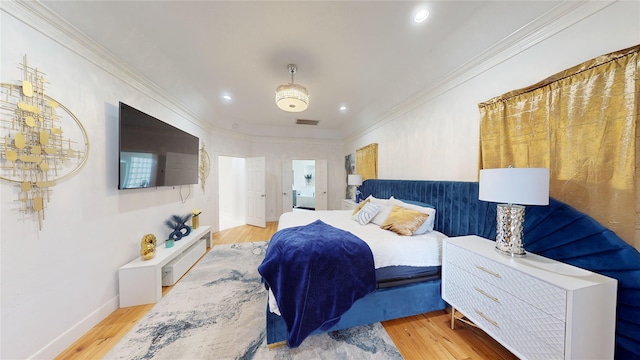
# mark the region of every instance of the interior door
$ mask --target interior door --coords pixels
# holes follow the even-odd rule
[[[292,191],[293,177],[292,160],[283,160],[282,165],[282,213],[289,212],[293,211],[293,204]]]
[[[248,225],[252,225],[264,228],[266,227],[266,192],[265,157],[258,157],[254,158],[249,158],[245,159],[247,190],[247,207],[246,222]]]
[[[316,196],[315,201],[315,210],[327,210],[328,195],[327,192],[327,160],[316,160],[315,171],[316,180],[315,185],[315,192]]]

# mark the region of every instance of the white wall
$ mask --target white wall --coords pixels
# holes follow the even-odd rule
[[[173,214],[185,214],[196,208],[203,209],[202,224],[209,224],[218,216],[212,201],[216,183],[213,170],[205,191],[198,185],[117,191],[118,161],[117,146],[118,102],[122,101],[199,137],[210,153],[245,147],[243,141],[235,141],[227,147],[226,137],[212,132],[170,106],[140,91],[134,81],[123,81],[5,12],[4,5],[1,15],[1,81],[15,83],[22,79],[18,65],[26,53],[30,64],[47,74],[47,93],[72,111],[86,128],[90,141],[90,153],[86,164],[80,172],[56,185],[46,206],[42,230],[38,230],[38,223],[34,216],[21,214],[18,210],[18,191],[15,185],[4,181],[0,183],[0,213],[2,224],[0,231],[2,329],[0,357],[4,359],[52,358],[118,307],[118,291],[117,268],[139,256],[140,239],[147,233],[154,233],[160,242],[170,233],[163,222]],[[55,30],[46,35],[56,36]]]
[[[536,45],[519,43],[466,72],[461,72],[440,87],[408,101],[387,117],[380,119],[377,124],[349,139],[345,147],[345,154],[354,152],[358,148],[371,143],[379,143],[379,179],[422,179],[477,181],[479,149],[479,117],[478,104],[508,91],[531,85],[555,73],[600,55],[635,45],[640,43],[640,2],[629,1],[615,3],[563,30],[556,32],[553,23],[539,30],[548,37]],[[533,35],[530,41],[542,40]],[[478,70],[490,65],[486,71]]]

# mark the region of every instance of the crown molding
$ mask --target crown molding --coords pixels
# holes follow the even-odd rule
[[[196,125],[208,131],[213,130],[213,126],[199,120],[197,116],[185,106],[146,78],[139,75],[136,71],[116,57],[103,47],[64,20],[38,1],[1,0],[0,9],[19,20],[36,31],[82,58],[148,96],[160,104]]]
[[[465,63],[438,81],[423,89],[394,107],[379,117],[373,124],[344,137],[345,144],[366,135],[394,121],[407,113],[496,66],[519,54],[565,29],[617,2],[617,0],[610,1],[564,1],[514,32],[493,46]]]

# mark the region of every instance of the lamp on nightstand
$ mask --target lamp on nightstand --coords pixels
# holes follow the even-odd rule
[[[347,182],[349,186],[355,186],[356,188],[355,195],[355,199],[354,199],[357,204],[360,200],[359,196],[360,194],[358,188],[362,183],[362,176],[357,174],[349,174],[348,177]]]
[[[479,191],[479,200],[499,203],[497,207],[496,250],[501,253],[516,257],[525,256],[523,232],[525,209],[524,205],[549,205],[549,168],[509,168],[488,169],[480,170]]]

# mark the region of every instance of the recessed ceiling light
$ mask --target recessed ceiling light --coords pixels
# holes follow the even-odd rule
[[[342,111],[346,111],[347,109],[347,107],[343,105],[344,106],[340,106],[339,110]]]
[[[422,22],[427,19],[429,15],[429,11],[425,9],[422,9],[415,14],[414,18],[414,22],[418,23]]]
[[[232,99],[230,95],[224,95],[221,97],[225,100],[230,101]]]

